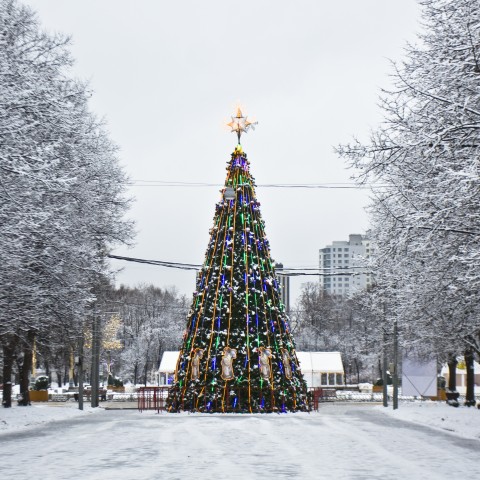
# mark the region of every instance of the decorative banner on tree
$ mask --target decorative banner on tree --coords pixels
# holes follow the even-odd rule
[[[200,360],[203,356],[204,350],[199,348],[196,348],[193,353],[192,363],[191,376],[191,380],[198,380],[198,379],[200,375]]]
[[[272,357],[272,353],[270,349],[263,347],[259,347],[258,352],[259,350],[259,357],[260,369],[261,377],[265,380],[270,380],[271,374],[270,358]]]
[[[222,354],[223,356],[221,362],[222,367],[222,371],[221,376],[223,380],[231,380],[234,378],[233,365],[233,359],[237,358],[237,353],[236,349],[233,349],[229,347],[225,347],[225,348]]]

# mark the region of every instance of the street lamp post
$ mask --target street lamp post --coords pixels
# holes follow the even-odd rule
[[[79,410],[83,410],[83,405],[84,383],[84,340],[85,342],[84,336],[83,327],[79,337],[78,346],[78,355],[74,358],[74,362],[77,368],[78,378],[77,376],[78,386],[78,402]]]
[[[383,353],[382,366],[383,388],[383,405],[384,407],[388,407],[388,383],[387,364],[386,341],[386,333],[384,329],[383,336]]]
[[[100,332],[100,317],[94,309],[92,321],[92,353],[91,376],[91,407],[95,408],[99,406],[98,398],[99,396],[99,374],[100,352],[100,343],[101,339]]]
[[[397,320],[395,317],[394,322],[394,329],[393,333],[394,339],[394,345],[393,343],[394,350],[393,354],[394,358],[393,379],[393,410],[398,409],[398,329]]]
[[[388,385],[387,362],[387,350],[386,327],[386,306],[384,303],[384,310],[383,339],[383,343],[382,352],[383,356],[382,363],[383,393],[383,406],[388,408]]]

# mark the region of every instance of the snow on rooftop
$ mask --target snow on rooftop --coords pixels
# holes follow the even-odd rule
[[[159,372],[164,373],[171,373],[175,371],[179,355],[179,351],[165,351],[163,354],[159,369]]]
[[[295,352],[300,363],[300,366],[302,373],[311,372],[338,373],[343,373],[344,371],[343,365],[340,352]]]

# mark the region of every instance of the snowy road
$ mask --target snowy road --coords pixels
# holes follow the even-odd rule
[[[480,478],[479,441],[464,439],[382,415],[370,406],[327,405],[315,414],[265,415],[175,415],[130,411],[104,411],[78,419],[54,423],[48,431],[43,428],[0,436],[0,478],[31,479],[156,479],[167,480],[192,478],[199,479],[253,479],[258,477],[277,479],[420,479],[433,478],[440,479],[455,478]]]

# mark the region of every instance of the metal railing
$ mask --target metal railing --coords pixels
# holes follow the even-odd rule
[[[145,410],[155,410],[158,412],[166,410],[166,403],[168,395],[169,386],[153,386],[151,387],[139,387],[137,394],[137,400],[138,410],[141,412]]]

